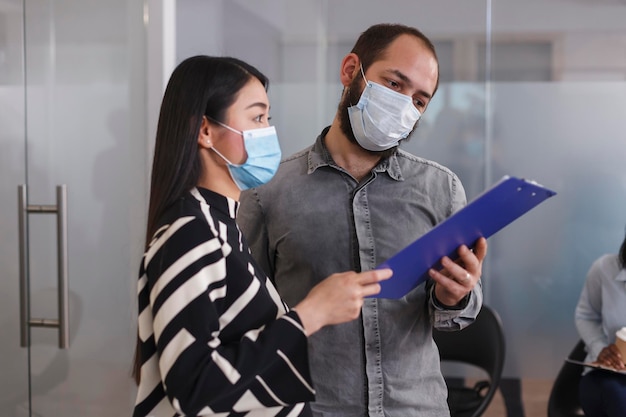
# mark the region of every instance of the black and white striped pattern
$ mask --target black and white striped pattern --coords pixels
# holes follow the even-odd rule
[[[138,328],[141,345],[142,366],[134,417],[191,415],[222,416],[310,416],[309,406],[302,402],[314,399],[307,359],[307,340],[297,314],[288,310],[272,284],[255,263],[235,221],[238,202],[205,189],[195,188],[167,211],[142,260],[138,288],[139,315]]]

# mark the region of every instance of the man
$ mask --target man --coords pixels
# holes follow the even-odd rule
[[[345,88],[333,124],[324,129],[313,146],[284,160],[273,180],[268,184],[243,194],[238,219],[253,254],[274,280],[281,295],[289,305],[296,305],[316,283],[333,272],[350,269],[360,271],[371,270],[466,204],[465,191],[456,175],[446,168],[398,149],[399,142],[410,134],[437,89],[438,81],[438,64],[433,44],[419,30],[401,25],[382,24],[371,27],[360,36],[352,51],[341,60],[340,79]],[[430,271],[431,281],[419,286],[400,299],[366,299],[360,319],[345,324],[326,327],[309,339],[309,360],[317,398],[312,405],[315,416],[356,416],[450,416],[446,402],[447,390],[441,373],[438,352],[432,338],[432,327],[456,331],[474,321],[482,304],[480,278],[483,259],[487,251],[486,240],[480,239],[472,251],[463,246],[458,249],[458,260],[442,259],[443,271]]]

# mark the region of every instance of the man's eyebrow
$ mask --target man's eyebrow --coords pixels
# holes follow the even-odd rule
[[[393,74],[410,87],[414,86],[413,85],[411,81],[405,74],[400,71],[396,69],[390,69],[385,71],[385,72]],[[421,90],[417,92],[422,96],[430,100],[432,98],[432,94],[429,93],[423,90]]]

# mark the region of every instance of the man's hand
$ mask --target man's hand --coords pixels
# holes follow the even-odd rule
[[[480,278],[482,273],[482,264],[487,252],[487,242],[485,238],[480,238],[477,242],[473,251],[463,244],[457,250],[459,257],[455,262],[446,256],[441,259],[441,263],[444,268],[439,271],[430,268],[429,273],[430,277],[436,282],[435,289],[435,296],[438,302],[446,306],[451,307],[455,306],[463,300],[472,290]]]

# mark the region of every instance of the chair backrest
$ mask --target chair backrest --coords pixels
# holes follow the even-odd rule
[[[578,388],[583,368],[583,366],[565,361],[564,362],[555,380],[551,391],[548,403],[548,417],[570,417],[585,416],[580,406],[579,397],[579,390]],[[586,354],[584,342],[580,339],[570,353],[568,358],[579,361],[584,361]]]
[[[484,303],[475,321],[470,325],[462,330],[450,332],[446,331],[433,330],[433,337],[439,349],[441,360],[458,362],[475,366],[485,371],[490,376],[489,387],[479,407],[473,412],[472,416],[479,416],[484,412],[494,396],[500,382],[503,369],[505,354],[505,340],[501,321],[497,312]]]

